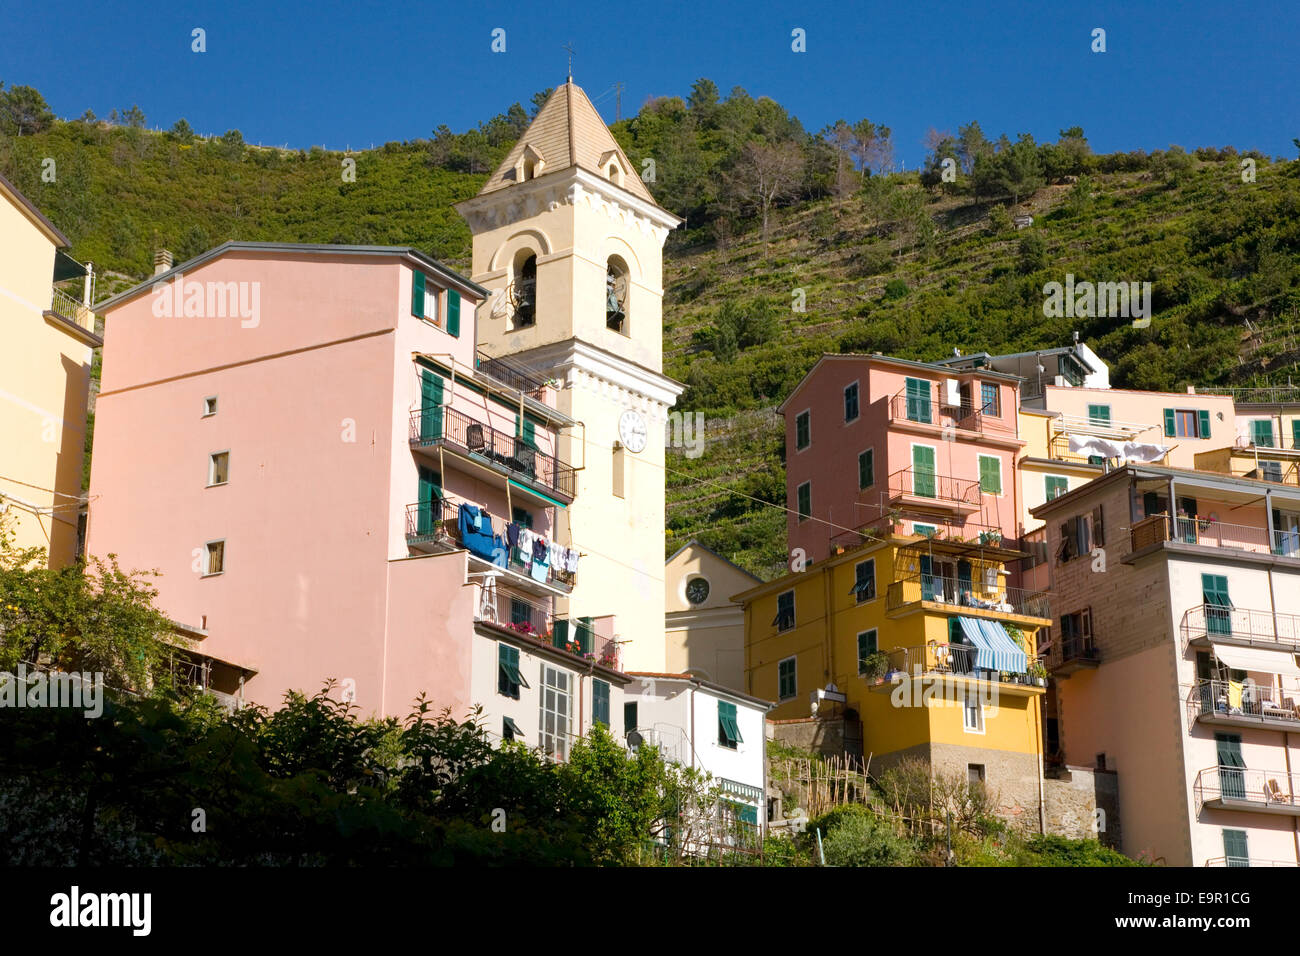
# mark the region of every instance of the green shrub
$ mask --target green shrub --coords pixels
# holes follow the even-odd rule
[[[893,825],[865,807],[854,804],[837,808],[819,819],[816,826],[827,825],[821,841],[827,865],[852,867],[871,866],[910,866],[917,858],[917,848],[911,840],[897,833]]]

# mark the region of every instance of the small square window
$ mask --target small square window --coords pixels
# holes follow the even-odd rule
[[[216,575],[224,572],[224,540],[208,542],[205,546],[206,558],[206,565],[205,576]]]
[[[971,694],[965,698],[963,712],[963,728],[965,732],[980,734],[984,733],[984,717],[981,702],[977,695]]]
[[[986,769],[984,764],[968,764],[968,780],[971,785],[979,785],[985,783],[986,777]]]
[[[208,483],[208,487],[226,484],[229,479],[229,451],[214,453],[210,456],[210,463]]]
[[[203,417],[209,417],[217,414],[218,400],[217,396],[209,396],[204,399],[204,410]]]

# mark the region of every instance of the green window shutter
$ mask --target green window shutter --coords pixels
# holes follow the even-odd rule
[[[980,480],[981,492],[989,494],[1001,494],[1002,489],[1001,474],[1001,460],[990,456],[980,456],[979,461]]]
[[[447,294],[448,298],[447,331],[453,336],[458,337],[460,330],[460,310],[461,300],[460,295],[455,289],[449,289]]]
[[[1256,420],[1252,422],[1252,434],[1254,444],[1260,447],[1273,447],[1273,439],[1272,424],[1271,420]]]
[[[637,702],[625,702],[623,711],[624,721],[624,732],[628,733],[636,729],[638,724],[638,717]]]
[[[592,653],[594,633],[593,619],[590,617],[579,617],[575,637],[580,649],[580,653]]]
[[[1300,449],[1300,417],[1292,421],[1293,449]]]
[[[1068,490],[1068,479],[1060,476],[1055,476],[1049,475],[1045,477],[1046,500],[1050,501],[1061,494],[1065,494]]]
[[[600,723],[608,728],[610,720],[610,685],[602,680],[593,680],[593,706],[592,717],[593,723]]]
[[[568,631],[569,623],[567,619],[556,619],[553,623],[553,645],[557,648],[563,649],[568,641]]]
[[[1109,405],[1104,405],[1088,404],[1088,416],[1091,424],[1109,425],[1111,421],[1111,409]]]
[[[1175,416],[1175,411],[1171,408],[1167,408],[1163,410],[1165,437],[1175,437],[1176,433]]]
[[[936,496],[936,471],[935,467],[936,453],[933,447],[917,445],[912,448],[913,474],[913,493],[919,496],[932,498]]]
[[[906,416],[908,420],[924,423],[931,423],[931,400],[930,389],[931,383],[927,380],[923,380],[908,378],[906,382]]]
[[[1224,850],[1227,866],[1234,867],[1249,867],[1249,857],[1247,831],[1231,829],[1224,829],[1222,833]]]
[[[1198,411],[1198,437],[1202,439],[1208,439],[1211,435],[1210,415],[1208,410],[1202,409]],[[1270,424],[1270,446],[1271,444],[1271,422]]]
[[[411,310],[412,315],[422,319],[425,317],[425,299],[426,277],[421,271],[413,271]]]
[[[526,445],[533,449],[539,448],[536,441],[536,426],[533,421],[525,416],[522,425],[522,436]]]
[[[418,535],[429,535],[433,533],[435,523],[441,516],[437,503],[440,496],[440,474],[429,469],[420,466],[418,474],[418,501],[416,529]]]
[[[802,412],[796,418],[796,449],[801,450],[809,446],[810,442],[810,412]]]
[[[864,489],[870,487],[874,484],[874,453],[872,448],[860,453],[858,460],[859,470],[859,488]]]
[[[804,483],[797,488],[797,510],[799,520],[803,520],[811,516],[811,487],[810,483]]]
[[[425,370],[421,374],[421,440],[427,442],[439,440],[443,437],[443,408],[444,394],[442,378],[431,371]]]

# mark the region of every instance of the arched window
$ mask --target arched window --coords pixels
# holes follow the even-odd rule
[[[531,327],[536,321],[536,288],[537,270],[536,255],[525,249],[518,253],[515,260],[514,277],[510,286],[510,299],[513,310],[514,328]]]
[[[535,178],[536,174],[536,163],[534,159],[526,156],[523,162],[522,180],[527,181]]]
[[[629,287],[629,273],[625,262],[619,256],[611,256],[607,263],[606,288],[606,318],[607,328],[627,335],[627,311]]]
[[[607,169],[607,178],[617,185],[622,185],[622,171],[617,163],[611,162]]]

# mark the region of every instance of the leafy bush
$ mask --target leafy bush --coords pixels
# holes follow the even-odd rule
[[[909,290],[906,282],[901,279],[892,279],[885,284],[884,297],[887,300],[896,300],[906,296]]]
[[[822,846],[827,865],[852,867],[873,866],[906,866],[914,862],[917,854],[916,847],[909,839],[899,834],[893,825],[866,807],[854,803],[839,807],[820,818],[811,826],[823,828]]]

